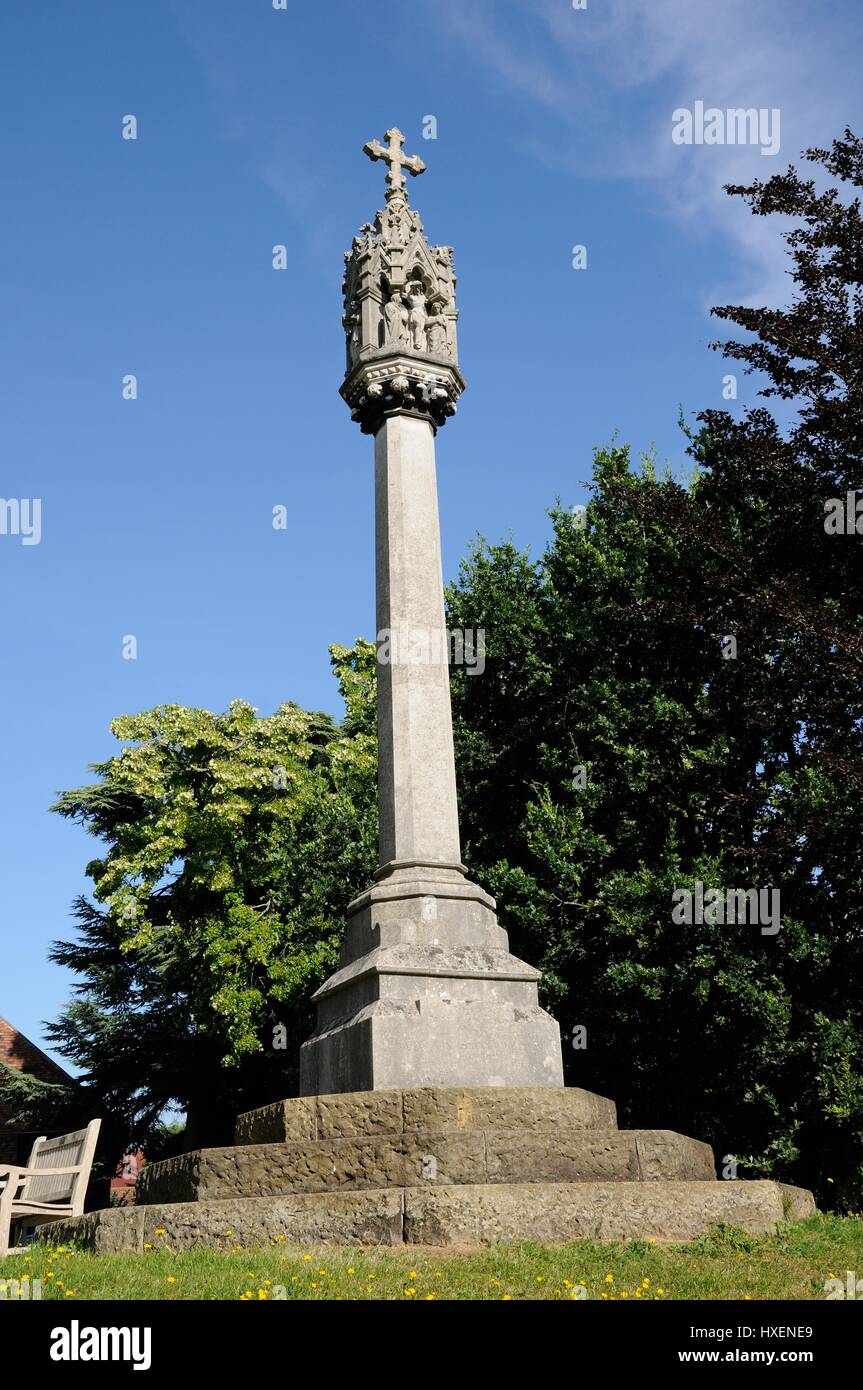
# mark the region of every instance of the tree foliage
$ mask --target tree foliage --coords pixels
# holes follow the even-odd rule
[[[487,628],[487,675],[457,677],[459,760],[468,860],[498,893],[515,943],[547,971],[547,989],[564,1025],[587,1024],[589,1049],[569,1056],[569,1079],[616,1095],[628,1120],[687,1129],[748,1162],[749,1173],[784,1175],[859,1206],[863,1157],[863,959],[860,790],[863,783],[863,632],[860,536],[825,532],[825,504],[861,484],[863,235],[858,199],[843,203],[835,186],[820,192],[793,169],[762,184],[728,189],[760,215],[781,213],[797,219],[787,235],[796,294],[788,311],[725,307],[715,312],[755,337],[716,345],[768,379],[761,394],[793,400],[797,416],[784,430],[763,405],[736,419],[724,411],[706,410],[689,446],[697,471],[686,488],[647,463],[633,471],[625,448],[600,452],[584,531],[562,509],[553,513],[554,541],[536,566],[509,545],[477,549],[450,594],[454,621]],[[670,893],[697,880],[718,887],[776,886],[781,892],[782,930],[774,939],[746,926],[675,927],[670,918]],[[861,143],[848,132],[830,151],[808,152],[828,173],[861,185]],[[571,786],[576,764],[588,768],[586,789]],[[723,637],[737,641],[737,659],[724,659]]]
[[[335,964],[347,901],[366,883],[375,862],[373,685],[368,674],[374,650],[362,642],[352,651],[333,647],[333,662],[348,712],[343,722],[287,704],[266,718],[238,700],[222,715],[171,705],[113,721],[112,732],[127,746],[94,768],[98,781],[60,796],[55,810],[86,827],[107,845],[105,854],[87,865],[94,893],[77,901],[78,939],[54,945],[53,959],[83,975],[78,998],[49,1031],[56,1045],[98,1083],[110,1108],[140,1138],[152,1135],[160,1113],[172,1102],[188,1111],[188,1140],[214,1141],[229,1136],[235,1112],[295,1086],[299,1036],[313,1026],[308,997]]]

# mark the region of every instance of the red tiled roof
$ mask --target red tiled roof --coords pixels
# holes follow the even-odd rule
[[[0,1060],[8,1066],[31,1075],[40,1080],[57,1083],[73,1080],[63,1069],[3,1018],[0,1016]]]

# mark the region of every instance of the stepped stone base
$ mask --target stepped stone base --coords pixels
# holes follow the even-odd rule
[[[168,1244],[173,1248],[259,1246],[279,1237],[291,1245],[482,1245],[513,1238],[557,1242],[580,1238],[688,1240],[721,1223],[753,1233],[773,1232],[782,1218],[797,1219],[815,1210],[811,1193],[770,1181],[717,1181],[711,1147],[669,1130],[618,1130],[614,1103],[579,1088],[435,1086],[298,1097],[240,1115],[234,1146],[196,1151],[147,1166],[138,1184],[138,1207],[97,1212],[44,1226],[43,1239],[77,1242],[101,1252],[132,1251]]]
[[[350,1138],[359,1136],[495,1130],[550,1130],[559,1125],[573,1128],[616,1129],[616,1107],[612,1101],[579,1088],[528,1088],[444,1086],[381,1090],[292,1098],[238,1116],[234,1143],[241,1145]]]
[[[536,1183],[437,1187],[428,1189],[398,1189],[178,1203],[106,1210],[42,1226],[39,1236],[50,1241],[76,1242],[99,1253],[143,1253],[145,1244],[175,1248],[261,1246],[281,1236],[289,1245],[485,1245],[508,1240],[533,1240],[552,1243],[584,1238],[605,1241],[655,1238],[662,1241],[689,1241],[721,1222],[752,1234],[773,1233],[781,1219],[799,1219],[815,1211],[810,1193],[770,1181],[635,1182]]]
[[[296,1144],[265,1144],[205,1150],[157,1163],[146,1168],[138,1184],[138,1200],[147,1203],[221,1200],[230,1197],[275,1196],[328,1191],[499,1183],[640,1180],[661,1177],[677,1180],[716,1178],[710,1147],[670,1131],[588,1131],[558,1127],[552,1134],[485,1130],[463,1133],[420,1134],[320,1140]]]

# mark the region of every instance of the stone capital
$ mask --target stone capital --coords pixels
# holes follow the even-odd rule
[[[435,431],[456,411],[458,399],[465,388],[465,382],[458,368],[451,362],[403,349],[396,352],[384,349],[363,359],[349,373],[339,391],[350,408],[352,417],[360,426],[363,433],[375,434],[384,420],[392,415],[405,415],[427,420]]]

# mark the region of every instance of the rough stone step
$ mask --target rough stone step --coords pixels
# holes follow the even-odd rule
[[[746,1181],[648,1182],[516,1185],[416,1190],[405,1194],[403,1239],[406,1244],[443,1245],[451,1244],[488,1245],[502,1240],[527,1239],[548,1243],[581,1238],[604,1241],[637,1239],[690,1240],[721,1224],[754,1234],[774,1233],[781,1220],[798,1220],[816,1211],[813,1196],[805,1190],[766,1180]]]
[[[712,1149],[700,1142],[668,1130],[604,1131],[557,1127],[536,1133],[479,1129],[432,1134],[401,1134],[293,1143],[247,1145],[197,1151],[149,1165],[138,1183],[138,1200],[146,1203],[200,1201],[326,1191],[498,1183],[669,1180],[699,1179],[716,1180]]]
[[[225,1200],[108,1209],[42,1226],[40,1237],[60,1243],[75,1242],[101,1253],[144,1253],[146,1246],[182,1249],[204,1246],[212,1248],[259,1247],[279,1238],[289,1245],[485,1245],[507,1240],[532,1240],[554,1243],[575,1239],[687,1241],[721,1223],[754,1234],[773,1233],[782,1219],[799,1220],[815,1211],[811,1192],[770,1181],[729,1181],[544,1183],[378,1190]]]
[[[580,1088],[427,1087],[290,1098],[238,1116],[234,1140],[240,1145],[417,1133],[438,1133],[450,1130],[517,1130],[562,1126],[605,1130],[617,1127],[616,1107],[612,1101]]]

